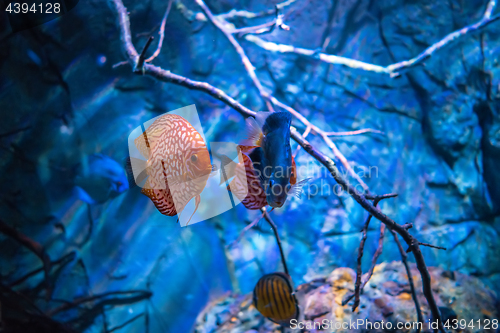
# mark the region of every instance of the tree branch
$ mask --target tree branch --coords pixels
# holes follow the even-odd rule
[[[365,243],[367,238],[367,233],[370,221],[371,221],[372,215],[369,215],[364,225],[362,232],[363,236],[358,250],[357,265],[357,274],[355,284],[355,289],[354,293],[345,299],[342,303],[342,306],[346,304],[354,297],[356,298],[352,307],[353,313],[358,306],[360,301],[360,293],[364,288],[366,284],[370,279],[372,275],[378,259],[382,252],[384,235],[385,229],[385,225],[381,222],[380,231],[379,242],[378,247],[372,259],[372,264],[367,275],[366,279],[362,282],[362,271],[361,267],[364,248]],[[397,194],[385,194],[387,195],[375,196],[373,204],[375,208],[377,206],[379,201],[387,198],[391,198],[397,196]]]
[[[399,251],[401,255],[402,261],[405,267],[411,291],[412,296],[415,306],[417,314],[417,321],[423,325],[424,321],[423,317],[418,298],[416,292],[414,284],[413,278],[410,267],[407,260],[407,255],[404,250],[400,242],[397,234],[392,230],[390,230],[398,247]],[[418,325],[416,333],[420,333],[420,328]]]
[[[242,230],[237,238],[232,242],[226,246],[226,248],[230,248],[232,247],[241,240],[244,234],[258,223],[264,216],[264,214],[261,214],[249,224]]]
[[[49,300],[52,292],[52,287],[50,281],[49,276],[52,265],[51,259],[50,258],[41,244],[35,241],[19,231],[0,220],[0,232],[10,237],[19,243],[27,248],[37,256],[39,257],[43,264],[43,269],[45,278],[46,290],[46,299]]]
[[[58,307],[48,311],[47,315],[52,316],[56,315],[58,313],[69,310],[78,306],[82,304],[102,299],[102,298],[106,298],[110,296],[123,295],[131,295],[130,298],[149,298],[153,295],[152,292],[145,290],[132,290],[128,291],[118,291],[108,292],[88,297],[80,298],[75,300],[71,302],[68,302]]]
[[[280,253],[284,270],[287,275],[289,275],[289,273],[285,258],[284,251],[283,251],[281,242],[277,229],[276,225],[274,223],[265,208],[264,206],[261,210],[263,214],[264,219],[268,222],[272,229],[274,233]]]
[[[358,135],[366,133],[373,133],[383,135],[385,135],[385,133],[381,131],[373,129],[367,128],[369,129],[362,129],[353,131],[339,132],[325,132],[324,134],[327,136],[351,136]]]
[[[496,0],[490,0],[487,5],[485,12],[481,20],[449,34],[439,41],[432,45],[415,57],[411,59],[402,61],[386,66],[382,66],[368,63],[344,57],[322,53],[315,50],[306,49],[289,45],[275,43],[266,41],[255,35],[245,35],[244,38],[250,42],[265,50],[276,53],[292,53],[321,60],[326,63],[337,65],[341,65],[355,69],[384,74],[388,74],[392,77],[397,77],[404,71],[420,65],[429,58],[436,52],[451,43],[462,37],[482,29],[494,22],[500,19],[500,13],[492,17],[492,13],[496,6]]]
[[[172,6],[173,0],[169,0],[168,5],[162,20],[160,27],[159,33],[160,37],[156,51],[154,52],[152,56],[145,60],[145,62],[150,62],[152,61],[160,54],[164,38],[165,32],[165,28],[167,19]]]

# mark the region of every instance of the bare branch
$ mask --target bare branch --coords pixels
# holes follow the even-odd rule
[[[420,245],[433,248],[437,249],[446,250],[448,249],[443,247],[433,245],[431,244],[419,242],[419,246]],[[411,252],[411,248],[410,248],[406,251],[407,253]]]
[[[141,53],[138,58],[136,65],[134,69],[134,73],[143,73],[144,69],[143,68],[145,59],[145,55],[150,45],[154,38],[153,36],[150,36],[145,45]]]
[[[352,307],[353,313],[358,306],[360,301],[360,293],[364,288],[366,284],[370,279],[372,275],[378,259],[382,252],[384,235],[385,229],[385,225],[381,222],[380,231],[379,242],[378,247],[372,259],[372,264],[365,280],[362,283],[362,271],[361,267],[364,248],[365,243],[367,238],[367,233],[370,221],[371,221],[372,215],[369,215],[364,225],[362,232],[363,235],[360,244],[358,251],[357,264],[357,275],[355,285],[355,289],[354,293],[342,301],[342,305],[346,304],[354,297],[356,298]],[[391,198],[397,196],[397,194],[384,194],[386,195],[376,196],[374,200],[374,207],[377,206],[379,201],[387,198]]]
[[[107,330],[108,333],[119,330],[119,329],[123,328],[133,322],[145,315],[145,313],[141,313],[137,315],[128,320],[123,323],[112,328]]]
[[[234,36],[226,28],[227,23],[215,17],[210,10],[202,0],[196,0],[196,2],[202,9],[205,14],[208,18],[226,37],[233,46],[240,57],[244,66],[248,73],[248,74],[261,95],[265,98],[267,105],[270,110],[273,110],[271,105],[267,99],[269,93],[265,91],[258,78],[255,72],[255,69],[248,58],[245,52],[241,46],[236,40]]]
[[[386,133],[378,130],[367,128],[369,129],[362,129],[353,131],[339,132],[325,132],[324,134],[328,136],[351,136],[358,135],[366,133],[372,133],[384,135]]]
[[[230,248],[232,247],[241,240],[244,234],[258,223],[264,216],[264,214],[261,214],[249,224],[242,230],[237,238],[232,242],[226,246],[226,248]]]
[[[478,22],[465,27],[449,34],[439,41],[432,45],[415,57],[411,59],[399,62],[386,66],[377,65],[339,56],[327,54],[313,50],[281,44],[266,41],[254,35],[245,35],[244,38],[265,50],[277,53],[292,53],[320,60],[330,64],[341,65],[355,69],[359,69],[377,73],[388,74],[392,77],[399,76],[402,71],[412,68],[421,64],[439,50],[458,39],[484,28],[490,24],[500,19],[500,14],[491,16],[496,4],[496,0],[490,0],[488,4],[482,19]]]
[[[25,281],[31,277],[36,275],[41,272],[44,271],[45,267],[43,266],[41,267],[36,269],[30,272],[18,279],[9,284],[9,287],[13,287],[20,284]],[[66,262],[74,260],[75,256],[76,258],[76,253],[77,252],[73,251],[69,253],[56,260],[51,262],[51,268],[60,264],[64,266]]]
[[[274,223],[265,208],[264,206],[261,210],[263,213],[264,218],[269,224],[274,232],[277,243],[280,253],[284,270],[287,275],[289,275],[289,273],[285,258],[284,251],[283,251],[281,242],[277,229],[276,225]]]
[[[275,12],[275,10],[271,9],[259,13],[255,13],[244,10],[236,10],[234,9],[229,12],[224,14],[220,14],[216,16],[218,17],[225,20],[230,19],[237,17],[249,18],[250,19],[256,18],[260,17],[273,15]],[[296,1],[297,0],[288,0],[283,2],[276,5],[277,9],[281,10],[285,7],[290,5]]]
[[[88,297],[79,298],[71,302],[68,302],[52,310],[48,311],[47,315],[52,316],[56,315],[58,313],[69,310],[78,306],[82,304],[98,300],[112,296],[123,295],[127,295],[134,299],[137,298],[149,298],[153,295],[152,292],[145,290],[132,290],[128,291],[118,291],[108,292]]]
[[[399,251],[401,255],[402,261],[405,267],[412,296],[415,306],[417,314],[417,321],[423,325],[424,321],[423,317],[418,298],[416,292],[412,275],[407,259],[407,255],[404,250],[400,242],[397,233],[392,230],[390,230],[398,247]],[[418,325],[416,333],[420,333],[420,328]]]
[[[49,276],[52,265],[50,258],[42,245],[19,231],[0,220],[0,232],[10,237],[19,243],[27,248],[37,256],[39,257],[43,264],[43,268],[45,277],[46,291],[46,299],[49,300],[52,292],[52,287],[50,281]]]
[[[164,38],[165,32],[165,28],[167,19],[173,2],[173,0],[169,0],[169,2],[166,10],[162,20],[159,32],[160,37],[156,51],[154,52],[152,56],[145,60],[145,62],[150,62],[152,61],[160,54]]]

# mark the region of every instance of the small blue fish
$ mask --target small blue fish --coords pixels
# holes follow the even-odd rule
[[[79,197],[83,201],[90,204],[101,204],[111,199],[128,190],[129,186],[125,170],[119,163],[107,156],[100,154],[93,154],[83,159],[75,179],[75,183]]]

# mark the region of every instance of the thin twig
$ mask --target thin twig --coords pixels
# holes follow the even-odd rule
[[[284,270],[287,275],[289,275],[289,273],[285,258],[284,251],[283,252],[281,241],[276,226],[272,220],[269,214],[266,210],[264,206],[261,210],[263,214],[264,219],[268,222],[274,232],[277,243],[280,253]]]
[[[138,58],[137,62],[134,69],[134,73],[144,73],[144,67],[143,69],[145,59],[145,55],[150,45],[154,38],[153,36],[150,36],[145,45],[141,53]]]
[[[158,32],[160,36],[157,48],[153,54],[152,56],[145,60],[145,62],[150,62],[152,61],[160,54],[165,34],[165,28],[167,19],[173,2],[173,0],[169,0],[169,2],[166,10],[162,20],[159,32]]]
[[[261,214],[249,224],[242,230],[237,238],[232,242],[226,246],[226,248],[230,248],[232,247],[241,240],[244,234],[258,223],[264,216],[264,214]]]
[[[362,271],[361,267],[364,247],[367,237],[367,234],[370,221],[371,221],[372,215],[369,215],[365,223],[362,231],[363,235],[360,244],[358,252],[357,263],[357,275],[355,285],[355,290],[353,294],[345,299],[342,303],[344,305],[348,303],[354,296],[356,298],[352,307],[353,313],[359,304],[360,300],[360,293],[364,288],[366,284],[370,279],[372,275],[378,259],[382,252],[385,226],[382,222],[380,229],[379,244],[377,249],[372,259],[372,264],[365,280],[362,283]],[[391,198],[397,196],[397,194],[384,194],[386,195],[376,196],[373,204],[375,208],[378,205],[379,201],[387,198]]]
[[[30,125],[26,126],[21,128],[15,129],[11,131],[5,133],[1,133],[0,136],[0,138],[6,137],[25,131],[30,129],[33,127]]]
[[[107,330],[108,333],[110,333],[114,331],[118,330],[128,325],[138,319],[145,315],[145,313],[141,313],[137,315],[128,320],[123,323],[112,328]]]
[[[433,248],[443,250],[447,250],[447,248],[434,245],[426,243],[419,242],[419,245]],[[406,252],[408,253],[411,252],[411,248],[408,248]]]
[[[396,77],[400,75],[402,71],[410,69],[420,65],[437,51],[460,38],[467,35],[480,30],[492,23],[500,19],[500,13],[492,17],[491,15],[496,5],[496,1],[492,0],[488,2],[487,8],[481,20],[449,34],[439,41],[432,45],[415,57],[411,59],[399,62],[386,66],[382,66],[368,63],[344,57],[327,54],[313,50],[307,49],[266,41],[255,35],[245,35],[245,39],[265,50],[277,53],[292,53],[313,58],[330,64],[341,65],[348,67],[377,73],[388,74],[392,77]]]
[[[128,291],[118,291],[108,292],[87,297],[80,298],[75,300],[71,302],[66,303],[58,307],[51,310],[46,313],[50,316],[53,316],[58,313],[69,310],[78,306],[82,304],[94,301],[111,296],[120,295],[133,295],[139,297],[148,298],[152,296],[152,292],[145,290],[132,290]]]
[[[10,237],[19,243],[27,248],[37,256],[39,257],[43,264],[43,268],[44,272],[46,289],[46,300],[50,299],[52,291],[52,287],[50,281],[49,275],[51,270],[52,263],[50,258],[42,245],[19,231],[0,220],[0,232]]]
[[[400,242],[397,233],[390,229],[391,234],[392,234],[400,252],[403,264],[404,264],[408,279],[412,296],[415,306],[417,314],[417,319],[419,324],[423,325],[424,321],[423,317],[418,298],[416,292],[414,284],[413,278],[410,267],[407,260],[407,255],[405,252],[403,247]],[[420,327],[421,326],[417,325],[416,333],[420,333]]]
[[[252,81],[258,90],[260,95],[267,97],[269,93],[265,91],[256,74],[255,69],[251,63],[245,52],[241,46],[236,40],[234,36],[226,28],[227,22],[221,20],[215,17],[210,10],[206,4],[201,0],[195,0],[197,4],[201,7],[203,11],[208,18],[211,23],[222,32],[233,46],[240,57],[242,62],[250,77]],[[266,103],[270,111],[274,110],[266,97],[266,102]]]
[[[384,135],[386,133],[378,130],[367,128],[369,129],[362,129],[353,131],[337,132],[325,132],[324,134],[328,136],[350,136],[362,134],[367,133],[372,133]]]
[[[43,271],[46,267],[42,266],[30,272],[9,284],[9,287],[13,287],[20,284],[25,281],[31,277],[36,275]],[[54,267],[60,264],[65,265],[67,261],[68,262],[73,260],[76,256],[76,253],[77,252],[73,251],[69,253],[56,260],[51,262],[51,267]]]

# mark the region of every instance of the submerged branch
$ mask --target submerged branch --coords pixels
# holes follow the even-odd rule
[[[39,257],[43,264],[43,269],[45,278],[46,290],[46,299],[50,299],[52,291],[52,287],[50,281],[49,276],[52,265],[51,259],[50,258],[41,244],[35,241],[19,231],[0,220],[0,232],[10,237],[19,243],[27,248],[37,256]]]
[[[417,321],[423,325],[424,321],[422,313],[415,289],[413,278],[410,267],[407,260],[407,255],[403,247],[400,242],[397,234],[392,230],[390,230],[391,234],[392,234],[400,252],[403,264],[404,264],[408,279],[412,296],[415,306],[417,314]],[[416,333],[420,333],[420,328],[418,325]]]
[[[13,287],[22,283],[31,277],[36,275],[45,270],[45,266],[36,269],[30,272],[9,284],[9,287]],[[76,257],[76,253],[77,252],[73,251],[69,253],[54,261],[51,261],[51,268],[56,266],[60,264],[63,266],[67,264],[65,263],[72,261]]]
[[[127,295],[132,299],[140,298],[142,299],[149,298],[153,295],[152,292],[145,290],[132,290],[128,291],[120,291],[108,292],[88,297],[80,298],[75,300],[71,302],[68,302],[60,306],[49,311],[46,315],[53,316],[61,312],[69,310],[78,306],[86,303],[91,302],[112,296]]]
[[[159,33],[160,37],[157,48],[153,54],[152,56],[145,60],[145,62],[150,62],[152,61],[160,54],[165,34],[165,30],[166,22],[170,12],[173,1],[174,0],[169,0],[169,2],[166,10],[161,23]]]
[[[282,44],[266,41],[257,36],[248,34],[244,38],[250,42],[265,50],[276,53],[293,53],[299,55],[313,58],[330,64],[341,65],[355,69],[384,74],[388,74],[392,77],[397,77],[404,71],[420,65],[426,60],[439,50],[458,39],[484,28],[490,24],[500,19],[500,13],[492,17],[492,13],[496,5],[496,0],[490,0],[483,16],[480,21],[462,28],[449,34],[439,41],[432,45],[415,57],[411,59],[402,61],[386,66],[382,66],[340,56],[327,54],[317,50],[313,50]]]
[[[280,253],[284,270],[287,275],[289,275],[288,267],[287,266],[285,257],[281,242],[277,229],[276,225],[274,223],[265,208],[264,206],[261,210],[263,214],[264,219],[268,222],[272,229],[274,233]]]
[[[226,248],[230,248],[232,247],[241,240],[244,234],[258,223],[264,216],[264,214],[261,214],[249,224],[242,230],[237,238],[232,242],[226,246]]]
[[[360,301],[360,295],[365,286],[370,279],[372,275],[378,259],[382,252],[383,247],[383,243],[385,228],[385,224],[381,223],[380,230],[379,242],[378,247],[372,259],[372,264],[366,278],[362,281],[362,271],[361,267],[364,248],[365,243],[367,238],[367,234],[370,221],[371,221],[372,215],[369,215],[364,225],[362,232],[363,236],[358,250],[357,265],[357,274],[355,284],[355,289],[354,293],[343,300],[342,305],[346,304],[354,297],[356,298],[352,307],[353,313],[358,306]],[[379,201],[387,198],[391,198],[397,196],[397,194],[385,194],[387,195],[376,196],[373,204],[375,208],[377,206]]]

